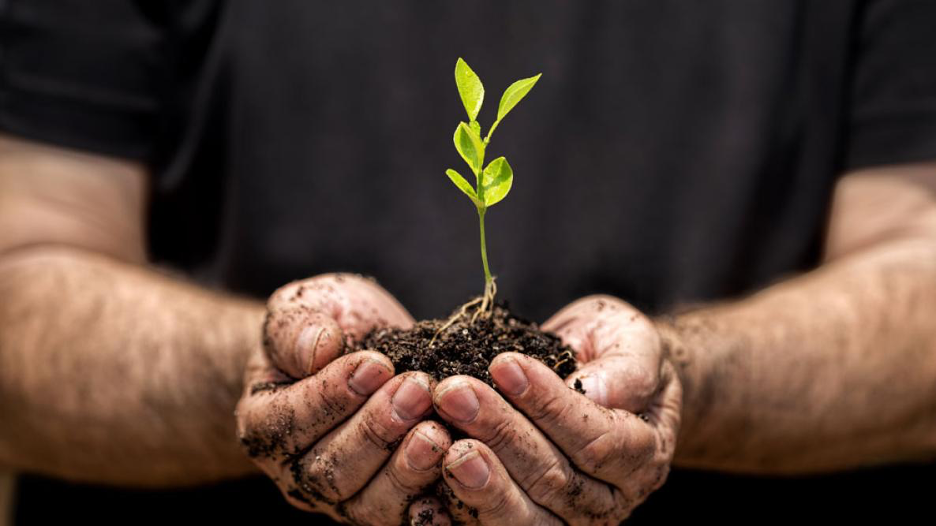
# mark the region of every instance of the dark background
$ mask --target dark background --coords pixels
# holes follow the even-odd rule
[[[737,297],[817,265],[832,188],[841,173],[855,168],[936,158],[936,1],[625,1],[329,2],[0,0],[0,128],[13,135],[146,162],[153,168],[150,244],[154,259],[210,286],[262,298],[289,280],[341,269],[374,275],[418,317],[438,317],[481,289],[476,217],[465,199],[445,179],[444,168],[464,170],[451,144],[451,133],[463,113],[450,75],[457,56],[464,56],[489,88],[481,124],[489,125],[501,92],[511,81],[543,71],[542,81],[502,124],[493,140],[493,155],[507,155],[516,172],[512,195],[488,215],[489,251],[501,292],[521,313],[539,321],[582,294],[612,293],[655,315],[688,304]],[[776,519],[895,523],[931,516],[932,467],[889,467],[828,476],[780,479],[679,471],[634,514],[634,525],[701,520],[732,524]],[[28,475],[21,480],[17,521],[26,524],[81,520],[118,522],[318,520],[288,508],[271,482],[258,479],[189,490],[143,491],[70,484]]]

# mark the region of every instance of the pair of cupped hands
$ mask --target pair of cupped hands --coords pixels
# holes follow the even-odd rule
[[[567,305],[541,327],[553,332],[576,351],[580,369],[564,381],[538,360],[516,353],[502,353],[489,365],[496,389],[476,379],[459,375],[439,382],[421,371],[396,375],[388,357],[367,351],[345,353],[351,344],[377,326],[411,327],[413,318],[388,292],[371,280],[351,275],[325,275],[285,285],[270,297],[262,345],[248,362],[244,393],[237,410],[238,434],[249,456],[277,484],[288,501],[301,509],[323,513],[345,523],[374,525],[466,523],[492,525],[617,524],[665,480],[673,456],[680,419],[682,388],[672,365],[664,355],[660,337],[653,323],[630,305],[611,297],[588,297]],[[441,421],[466,438],[454,439]]]

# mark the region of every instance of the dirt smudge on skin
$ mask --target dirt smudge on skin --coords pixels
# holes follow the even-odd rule
[[[250,395],[254,395],[261,392],[274,392],[293,383],[290,381],[267,381],[263,382],[259,382],[250,386]]]
[[[262,457],[267,458],[278,458],[284,454],[288,439],[294,432],[296,428],[296,419],[294,410],[290,407],[275,403],[272,407],[272,414],[263,426],[240,437],[240,441],[248,456],[252,458]]]
[[[319,489],[319,482],[318,477],[313,477],[317,480],[313,480],[309,469],[302,459],[297,459],[290,464],[290,469],[293,479],[294,484],[297,486],[298,494],[303,495],[306,502],[318,502],[330,505],[335,505],[336,501],[325,496]],[[317,460],[321,457],[315,456]]]

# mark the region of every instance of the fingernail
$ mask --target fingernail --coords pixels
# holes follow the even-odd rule
[[[465,486],[472,489],[478,489],[485,486],[490,476],[490,470],[487,463],[477,451],[471,451],[453,463],[447,466],[447,469],[456,480]]]
[[[528,378],[518,363],[512,359],[505,359],[490,370],[491,373],[498,388],[508,394],[514,395],[518,395],[525,391],[529,384]]]
[[[352,374],[348,382],[350,388],[360,395],[365,396],[369,395],[376,391],[391,376],[391,372],[381,363],[374,360],[366,360],[359,365]]]
[[[296,362],[299,369],[307,374],[311,374],[315,361],[315,356],[317,352],[317,342],[322,336],[325,328],[317,326],[309,326],[302,330],[296,340],[295,349]]]
[[[441,453],[441,448],[436,444],[426,435],[417,431],[413,436],[404,452],[405,457],[409,466],[415,470],[420,471],[428,470],[437,464]]]
[[[581,378],[581,385],[585,395],[587,397],[600,405],[607,406],[608,402],[608,392],[606,383],[603,377],[595,375],[590,375]]]
[[[441,410],[454,420],[461,423],[469,423],[477,417],[480,407],[479,401],[472,387],[465,383],[457,383],[444,391],[439,396],[439,405]]]
[[[392,400],[392,405],[395,412],[401,420],[412,420],[421,416],[428,410],[431,405],[431,398],[428,387],[416,377],[410,377],[403,382],[394,394]]]

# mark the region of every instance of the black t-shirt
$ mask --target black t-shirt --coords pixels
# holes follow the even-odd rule
[[[469,203],[446,179],[445,168],[462,168],[450,137],[463,112],[451,75],[456,57],[463,56],[483,78],[488,102],[479,120],[489,126],[501,91],[516,78],[544,73],[534,91],[504,122],[493,139],[491,155],[508,155],[516,174],[512,194],[488,214],[488,249],[501,294],[520,313],[539,320],[577,297],[597,291],[617,295],[654,314],[690,303],[735,297],[817,264],[833,184],[841,173],[862,166],[936,159],[936,1],[693,1],[668,0],[415,2],[312,2],[304,0],[207,2],[0,0],[0,129],[19,136],[141,161],[152,165],[151,251],[157,262],[185,270],[206,284],[261,297],[290,280],[330,271],[354,271],[374,276],[419,317],[439,317],[482,288],[476,217]],[[689,519],[736,523],[762,519],[905,517],[926,510],[932,467],[901,467],[806,479],[770,479],[675,471],[667,485],[635,513],[634,525]],[[307,517],[290,512],[269,481],[240,481],[205,489],[153,493],[69,485],[27,476],[21,486],[19,519],[34,523],[60,513],[70,519],[187,518]]]

